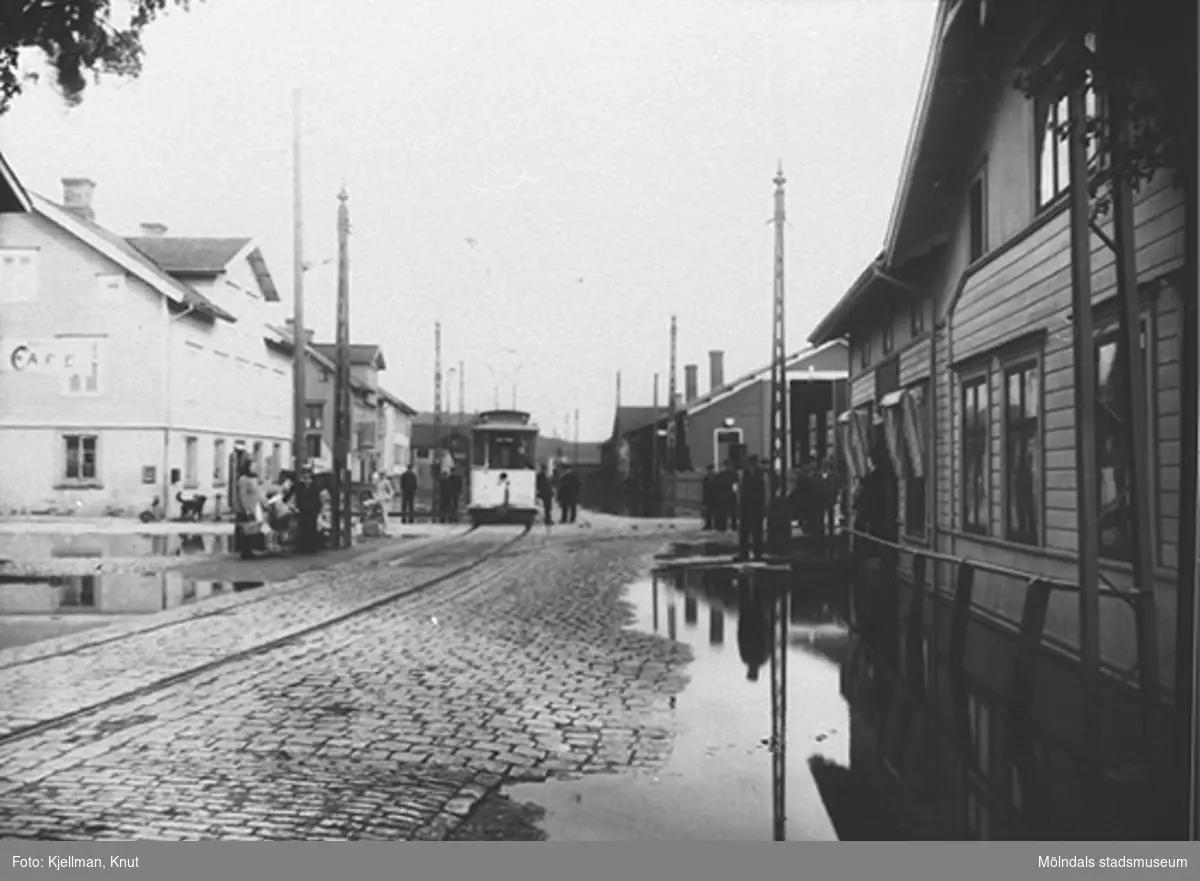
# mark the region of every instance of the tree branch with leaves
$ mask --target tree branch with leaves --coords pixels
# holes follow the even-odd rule
[[[129,11],[128,24],[114,25],[112,0],[0,0],[0,115],[4,114],[28,85],[39,80],[41,75],[23,69],[24,55],[31,50],[40,52],[54,73],[55,83],[68,103],[77,105],[82,99],[90,74],[93,81],[104,75],[135,78],[142,72],[143,52],[142,37],[144,29],[170,6],[189,9],[191,0],[126,0]]]

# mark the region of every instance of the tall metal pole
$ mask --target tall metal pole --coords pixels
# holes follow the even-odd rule
[[[789,625],[790,615],[788,589],[784,586],[772,585],[775,594],[771,601],[772,648],[770,661],[772,710],[772,769],[774,841],[786,841],[786,779],[787,717],[787,673]]]
[[[431,457],[432,495],[433,515],[435,522],[441,507],[440,493],[441,451],[442,397],[441,342],[441,328],[439,320],[435,325],[434,420],[434,444]]]
[[[1099,705],[1099,602],[1097,449],[1095,432],[1090,428],[1096,424],[1096,377],[1091,290],[1090,215],[1086,146],[1080,136],[1086,117],[1083,89],[1076,88],[1067,96],[1071,133],[1069,139],[1071,264],[1072,271],[1076,426],[1075,449],[1079,570],[1079,609],[1081,673],[1085,774],[1085,806],[1094,810],[1098,805],[1099,793],[1096,789],[1102,770],[1103,717]]]
[[[579,464],[579,411],[577,408],[574,413],[574,438],[573,461],[577,468]]]
[[[785,179],[781,162],[775,179],[775,257],[772,338],[771,419],[770,443],[771,468],[774,490],[768,513],[769,543],[776,554],[790,553],[791,535],[791,520],[787,501],[789,453],[787,417],[788,411],[786,369],[784,261],[785,196],[784,189]]]
[[[465,371],[464,362],[460,360],[459,365],[459,404],[458,413],[460,426],[464,423],[465,417]]]
[[[352,513],[351,509],[352,481],[349,466],[349,454],[352,427],[351,412],[351,375],[349,325],[349,265],[348,242],[349,231],[348,194],[344,185],[338,195],[338,282],[336,343],[337,353],[336,376],[335,437],[335,545],[344,548],[352,544]]]
[[[306,389],[306,350],[307,338],[304,325],[303,290],[304,279],[301,152],[302,144],[302,90],[296,89],[293,93],[294,138],[293,147],[293,219],[294,223],[293,270],[293,423],[293,463],[297,473],[302,469],[306,461],[306,420],[307,412]]]
[[[659,476],[658,451],[659,383],[659,373],[654,373],[653,410],[654,420],[651,427],[651,474],[652,478],[651,489],[651,503],[654,515],[658,514]]]
[[[677,458],[676,453],[676,362],[677,330],[676,315],[671,315],[670,338],[668,396],[667,455],[667,494],[665,512],[666,516],[673,517],[675,513],[675,499]]]

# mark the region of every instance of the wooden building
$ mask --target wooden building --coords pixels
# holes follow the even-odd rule
[[[1195,278],[1184,274],[1187,231],[1185,196],[1169,172],[1158,172],[1134,194],[1133,219],[1145,384],[1129,402],[1123,393],[1111,213],[1090,229],[1091,294],[1098,407],[1095,425],[1080,425],[1075,404],[1070,197],[1066,143],[1052,129],[1065,119],[1066,100],[1050,103],[1029,98],[1016,87],[1019,70],[1044,59],[1072,33],[1062,12],[1080,4],[942,1],[884,249],[809,337],[815,345],[842,337],[850,342],[850,409],[841,418],[848,467],[861,473],[872,438],[884,444],[898,474],[893,512],[901,572],[910,585],[923,551],[971,561],[969,566],[924,562],[919,594],[904,587],[890,614],[914,665],[949,644],[978,697],[970,701],[977,765],[1021,807],[1042,792],[1044,808],[1060,803],[1052,765],[1020,756],[1020,744],[999,721],[991,738],[979,733],[1004,707],[1035,706],[1036,725],[1073,749],[1094,733],[1081,733],[1076,457],[1079,430],[1094,431],[1099,460],[1094,480],[1099,494],[1100,649],[1104,686],[1112,690],[1104,748],[1114,763],[1151,751],[1137,730],[1137,696],[1126,688],[1139,661],[1139,639],[1130,591],[1140,586],[1154,591],[1159,656],[1152,658],[1167,704],[1183,709],[1175,687],[1180,652],[1191,651],[1176,629],[1177,609],[1190,609],[1191,579],[1181,578],[1182,395],[1189,382],[1181,368],[1185,298],[1196,299]],[[1144,407],[1150,441],[1146,465],[1152,484],[1153,585],[1134,585],[1129,450],[1132,406]],[[1194,13],[1157,7],[1163,52],[1180,51],[1171,29],[1195,35]],[[1014,662],[1011,649],[1022,626],[1044,637]],[[1088,92],[1085,106],[1102,114],[1104,93]],[[1012,670],[1034,664],[1038,686]],[[1039,577],[1063,588],[1030,590]],[[973,831],[987,837],[976,815]]]

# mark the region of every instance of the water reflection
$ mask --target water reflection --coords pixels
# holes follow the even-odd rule
[[[131,558],[192,555],[220,555],[232,553],[233,534],[189,533],[173,534],[40,533],[0,534],[0,556],[23,560],[80,557]]]
[[[210,598],[263,587],[262,581],[201,580],[186,577],[177,571],[168,570],[150,573],[107,573],[95,575],[56,576],[30,581],[16,581],[0,584],[0,615],[55,615],[77,613],[116,615],[133,615],[148,614],[203,601]]]

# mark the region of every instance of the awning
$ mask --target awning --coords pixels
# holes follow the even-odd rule
[[[885,394],[882,398],[879,403],[880,408],[889,408],[896,407],[901,405],[906,394],[905,390],[898,390]]]

